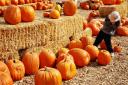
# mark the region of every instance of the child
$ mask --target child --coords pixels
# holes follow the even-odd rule
[[[100,31],[96,38],[95,42],[94,43],[95,46],[98,46],[103,39],[104,39],[107,49],[111,54],[112,58],[114,55],[111,43],[111,36],[114,35],[114,34],[116,30],[120,24],[120,16],[118,12],[116,11],[114,11],[112,12],[106,17],[104,22],[103,27]]]

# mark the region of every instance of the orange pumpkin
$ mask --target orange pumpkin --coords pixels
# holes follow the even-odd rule
[[[116,33],[117,31],[117,35],[124,36],[128,36],[128,27],[124,26],[120,26],[117,30]]]
[[[75,3],[72,1],[66,1],[65,0],[63,9],[64,15],[71,16],[73,16],[76,12],[77,11],[77,7]]]
[[[5,0],[6,5],[11,5],[11,0]]]
[[[60,17],[60,14],[58,10],[54,9],[50,12],[50,16],[49,14],[50,18],[57,19]]]
[[[116,4],[116,0],[102,0],[103,2],[103,4],[108,5],[112,5]]]
[[[30,2],[30,0],[25,0],[25,4],[31,3]]]
[[[82,42],[79,40],[74,40],[70,41],[70,43],[68,45],[69,50],[70,49],[77,48],[83,48]]]
[[[11,4],[16,5],[18,5],[18,0],[11,0]]]
[[[81,40],[83,47],[84,48],[88,45],[92,45],[93,43],[93,38],[90,36],[82,36],[80,40]]]
[[[68,53],[69,50],[66,48],[60,48],[57,53],[58,57],[59,56],[62,54],[64,54]]]
[[[98,55],[98,63],[101,65],[106,65],[110,63],[112,59],[111,56],[111,54],[106,50],[101,50]]]
[[[11,76],[14,81],[19,80],[21,80],[24,76],[25,72],[25,68],[23,63],[20,61],[16,59],[9,59],[6,63],[9,69]]]
[[[17,24],[21,22],[21,12],[19,7],[14,5],[10,5],[12,6],[8,6],[6,10],[4,12],[4,19],[7,23],[12,24]]]
[[[38,71],[39,67],[39,57],[37,53],[33,53],[28,51],[26,51],[22,57],[22,62],[24,63],[25,69],[25,73],[29,75],[34,74]]]
[[[10,75],[10,72],[6,64],[1,61],[0,62],[0,72],[3,72],[9,75]]]
[[[47,66],[47,67],[51,67],[54,66],[56,59],[56,57],[54,53],[50,50],[46,49],[42,49],[42,50],[39,56],[40,64],[40,66],[41,68]]]
[[[82,49],[78,48],[73,48],[75,49],[71,49],[69,52],[69,55],[70,53],[73,57],[76,65],[80,67],[82,67],[88,65],[90,61],[90,56],[88,52]]]
[[[18,0],[19,4],[25,4],[25,1],[23,0]]]
[[[0,6],[4,6],[6,4],[5,0],[0,0]]]
[[[49,67],[44,67],[46,68],[41,68],[35,75],[34,81],[35,79],[35,85],[62,85],[62,79],[61,75],[59,71],[53,68]]]
[[[93,45],[90,45],[86,46],[85,50],[89,53],[91,60],[91,61],[95,61],[97,58],[99,53],[99,49],[95,46]]]
[[[66,53],[59,55],[57,58],[56,63],[58,63],[64,59],[68,57],[70,58],[70,60],[74,61],[73,56],[68,53]]]
[[[13,80],[12,79],[7,73],[3,72],[0,71],[0,85],[13,85]]]
[[[57,68],[60,72],[63,80],[69,80],[73,78],[76,74],[77,73],[76,66],[74,63],[75,62],[71,59],[69,58],[71,57],[65,57],[63,60],[58,63],[56,67],[57,67]]]
[[[120,45],[119,44],[116,46],[114,46],[114,52],[116,52],[120,53],[122,49]]]
[[[35,18],[35,12],[33,8],[34,7],[28,6],[22,6],[21,9],[21,17],[22,21],[27,22],[32,22]]]

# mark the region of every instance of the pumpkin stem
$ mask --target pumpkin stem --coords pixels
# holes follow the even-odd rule
[[[19,55],[21,58],[21,60],[23,56],[26,52],[28,48],[23,48],[18,50]]]

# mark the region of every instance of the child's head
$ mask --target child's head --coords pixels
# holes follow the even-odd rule
[[[109,16],[110,21],[113,23],[120,20],[120,16],[119,12],[115,11],[114,11],[110,13]]]

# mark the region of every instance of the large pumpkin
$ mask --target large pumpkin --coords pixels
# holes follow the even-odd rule
[[[11,75],[10,77],[7,73],[3,72],[0,71],[0,85],[13,85],[13,79],[12,81]]]
[[[21,12],[19,7],[14,5],[10,5],[12,6],[8,6],[6,10],[4,12],[4,19],[7,23],[12,24],[17,24],[21,22]]]
[[[116,4],[116,0],[102,0],[103,2],[103,4],[108,5],[112,5]]]
[[[93,38],[90,36],[82,36],[80,40],[81,40],[83,47],[84,48],[88,45],[92,45],[93,43]]]
[[[23,64],[24,62],[25,69],[25,73],[29,75],[34,74],[38,71],[39,67],[39,57],[37,53],[33,53],[28,51],[26,51],[23,56],[22,59]]]
[[[118,35],[123,36],[128,36],[128,27],[124,26],[120,26],[117,30],[118,31],[116,31]]]
[[[68,45],[69,50],[70,49],[77,48],[83,48],[82,42],[79,40],[74,40],[70,41],[70,43]]]
[[[110,53],[106,50],[101,50],[98,55],[98,63],[101,65],[106,65],[110,63],[112,59]]]
[[[68,80],[73,78],[76,74],[77,73],[76,66],[74,63],[75,62],[71,59],[69,58],[71,57],[65,57],[63,60],[58,63],[56,67],[57,67],[57,68],[60,72],[63,80]]]
[[[64,59],[68,57],[69,59],[70,57],[70,60],[74,61],[73,56],[68,53],[66,53],[59,55],[57,58],[56,63],[58,63]]]
[[[8,74],[9,76],[10,74],[10,72],[6,64],[1,61],[0,62],[0,71]]]
[[[73,48],[75,49],[71,49],[69,52],[69,55],[70,53],[73,57],[76,65],[80,67],[82,67],[88,65],[90,61],[90,56],[88,52],[82,49],[78,48]]]
[[[65,1],[64,4],[63,11],[65,15],[70,16],[71,16],[75,14],[77,10],[77,8],[76,4],[72,1]]]
[[[21,11],[21,17],[22,21],[27,22],[32,22],[35,18],[35,12],[33,7],[29,6],[22,6],[20,7]]]
[[[47,67],[51,67],[54,66],[56,59],[56,57],[54,53],[50,50],[46,49],[42,49],[42,50],[39,56],[40,62],[40,66],[41,68],[47,66]]]
[[[9,69],[11,76],[14,81],[19,80],[21,80],[24,76],[25,72],[25,68],[23,63],[19,60],[15,59],[11,59],[6,62],[6,63]]]
[[[35,75],[35,85],[62,85],[62,79],[61,75],[59,71],[53,68],[49,67],[44,67],[46,68],[41,68]]]
[[[95,61],[97,58],[99,53],[99,49],[95,46],[93,45],[90,45],[86,46],[85,50],[89,53],[91,60],[91,61]]]

